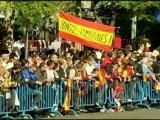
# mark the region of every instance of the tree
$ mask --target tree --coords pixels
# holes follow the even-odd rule
[[[2,16],[3,14],[4,18],[2,23],[3,24],[1,25],[6,27],[3,29],[7,29],[7,33],[5,37],[4,35],[4,38],[10,41],[13,41],[13,25],[15,21],[14,22],[15,15],[14,6],[13,2],[5,1],[0,1],[0,12]]]
[[[144,36],[149,37],[149,31],[151,31],[152,26],[148,26],[146,25],[142,26],[144,22],[145,23],[148,23],[146,24],[151,25],[155,23],[154,17],[153,16],[155,12],[156,11],[160,9],[160,2],[158,1],[99,1],[96,6],[101,6],[98,8],[101,8],[100,12],[98,13],[102,15],[98,15],[101,16],[109,16],[109,24],[114,26],[117,25],[117,21],[124,19],[127,20],[130,25],[129,26],[131,29],[131,33],[127,35],[131,35],[131,39],[134,39],[138,37],[143,38]],[[127,34],[128,32],[128,28],[126,27],[125,26],[128,26],[126,21],[124,26],[125,27],[120,30],[122,31],[126,31],[123,33]],[[101,11],[104,11],[103,14]],[[127,37],[130,38],[130,36]],[[98,17],[100,18],[102,17]]]
[[[43,38],[47,40],[49,40],[49,31],[52,31],[52,29],[55,29],[55,23],[57,20],[57,13],[59,10],[60,9],[73,13],[74,13],[75,7],[75,2],[71,1],[64,2],[56,1],[43,1],[39,2],[37,1],[31,2],[31,1],[29,2],[18,2],[16,3],[18,14],[16,20],[16,25],[17,23],[20,27],[20,29],[27,25],[28,23],[28,29],[32,30],[38,28],[40,30],[41,34],[41,36],[45,36]]]

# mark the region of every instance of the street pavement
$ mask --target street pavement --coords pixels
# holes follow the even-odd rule
[[[77,115],[79,116],[72,115],[68,115],[61,117],[54,117],[50,119],[160,119],[160,109],[152,108],[150,109],[140,109],[132,111],[122,112],[106,113],[107,112],[103,113],[98,112],[94,113],[83,113]]]

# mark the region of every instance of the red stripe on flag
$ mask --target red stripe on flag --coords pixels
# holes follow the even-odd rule
[[[59,32],[59,36],[60,36],[66,39],[67,37],[68,39],[66,40],[74,41],[72,42],[77,42],[86,46],[96,48],[97,49],[109,51],[111,48],[111,46],[106,45],[102,44],[94,43],[80,38],[70,34],[60,31]]]

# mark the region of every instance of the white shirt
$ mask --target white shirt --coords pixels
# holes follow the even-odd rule
[[[47,79],[54,79],[54,71],[49,69],[46,70],[47,75]]]
[[[13,48],[17,56],[19,57],[21,53],[21,48],[23,48],[25,46],[24,43],[23,43],[20,41],[16,41],[15,43],[14,41]]]
[[[102,53],[98,51],[95,52],[98,59],[100,60],[102,56]]]
[[[53,49],[57,52],[58,49],[61,48],[61,41],[54,41],[54,43],[53,41],[49,47],[49,49]]]
[[[13,63],[12,62],[8,62],[6,65],[6,68],[7,70],[13,67]]]
[[[89,65],[88,62],[85,66],[85,68],[87,75],[92,75],[92,73],[95,67],[94,65]]]
[[[16,41],[15,43],[14,41],[13,47],[18,47],[18,49],[22,49],[20,48],[24,47],[24,43],[20,42],[21,41]]]

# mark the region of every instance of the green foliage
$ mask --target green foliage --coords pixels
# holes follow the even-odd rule
[[[40,28],[44,27],[45,22],[46,18],[50,18],[51,22],[51,25],[49,26],[52,26],[53,21],[57,21],[58,15],[57,17],[57,13],[61,10],[73,13],[76,8],[76,2],[70,1],[36,1],[30,1],[26,2],[22,1],[14,1],[12,3],[16,12],[15,25],[16,23],[19,27],[20,26],[18,30],[21,31],[23,31],[23,28],[26,27],[27,27],[28,30],[32,30],[38,27]],[[3,2],[5,3],[4,6],[8,2]],[[2,7],[4,8],[6,7]]]
[[[5,20],[9,20],[13,16],[14,10],[15,12],[15,26],[20,26],[13,30],[19,31],[23,31],[24,27],[26,27],[30,30],[32,30],[38,27],[38,28],[42,28],[45,26],[46,18],[50,18],[50,21],[49,26],[52,27],[56,24],[54,24],[58,19],[58,15],[57,13],[61,10],[68,12],[74,15],[76,15],[77,7],[77,1],[0,1],[0,13],[4,15],[5,16]],[[123,10],[117,10],[118,16],[117,18],[123,23],[123,26],[127,26],[126,32],[130,32],[129,28],[129,27],[131,23],[130,19],[135,15],[137,15],[138,22],[139,21],[143,21],[138,23],[138,25],[142,26],[146,26],[141,23],[146,23],[150,25],[155,24],[155,19],[154,21],[153,15],[155,11],[160,10],[160,1],[117,1],[111,0],[113,1],[99,1],[96,5],[102,6],[109,5],[107,6],[112,6],[114,5],[121,8]],[[146,27],[142,27],[143,29],[136,27],[139,29],[137,35],[143,34],[147,34],[150,32],[146,32],[152,28]],[[124,24],[122,19],[126,18],[126,22]],[[125,33],[125,30],[123,30],[123,33]],[[123,11],[122,13],[119,11]],[[130,35],[130,33],[126,34]]]

